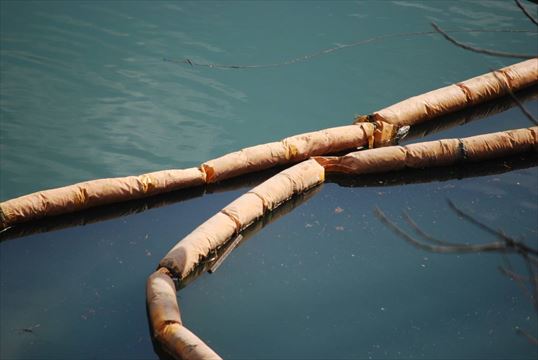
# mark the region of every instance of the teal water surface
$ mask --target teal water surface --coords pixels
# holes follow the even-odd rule
[[[489,57],[456,48],[435,34],[386,39],[346,48],[293,65],[254,69],[214,69],[167,61],[162,58],[219,64],[259,64],[278,63],[327,48],[387,34],[430,31],[431,20],[446,29],[537,30],[511,1],[245,2],[58,2],[0,1],[0,200],[4,200],[35,191],[95,178],[128,175],[163,169],[189,167],[242,147],[275,140],[298,133],[351,123],[355,114],[367,114],[399,100],[514,63],[515,59]],[[408,210],[425,229],[449,241],[479,243],[495,240],[455,216],[444,202],[447,197],[487,223],[538,247],[538,171],[533,166],[499,174],[395,186],[345,187],[329,181],[289,213],[266,226],[235,250],[215,274],[205,274],[178,293],[184,323],[225,358],[408,358],[505,359],[536,358],[538,348],[514,330],[518,327],[538,337],[537,314],[528,295],[497,269],[506,260],[498,254],[438,255],[418,250],[389,232],[371,213],[376,205],[402,224],[400,210]],[[163,255],[183,236],[250,187],[245,185],[226,192],[186,193],[184,200],[144,212],[87,225],[3,241],[0,246],[0,357],[8,359],[104,358],[108,359],[157,358],[151,342],[145,307],[145,281]],[[455,33],[456,38],[483,47],[529,54],[538,54],[536,35],[519,32]],[[531,125],[516,107],[507,111],[427,138],[460,137]],[[527,273],[519,258],[509,257],[517,272]],[[525,102],[531,112],[538,113],[536,99]],[[524,2],[535,16],[537,5]]]

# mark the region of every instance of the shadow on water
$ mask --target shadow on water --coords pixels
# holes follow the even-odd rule
[[[379,174],[367,174],[358,176],[354,176],[339,174],[331,174],[330,173],[325,182],[338,184],[343,187],[372,187],[395,186],[423,183],[446,181],[460,179],[500,174],[516,170],[530,168],[538,166],[538,156],[535,152],[521,155],[509,157],[477,163],[466,163],[455,166],[421,169],[409,169],[402,171]]]
[[[155,195],[150,197],[97,207],[69,214],[61,215],[14,225],[0,233],[0,242],[39,233],[43,233],[78,226],[83,226],[103,221],[110,220],[143,212],[149,210],[158,208],[178,203],[209,194],[224,192],[253,187],[264,181],[275,174],[282,169],[278,168],[268,170],[231,179],[215,184],[186,189],[179,190],[164,194]]]
[[[276,174],[281,168],[275,168],[262,172],[224,181],[224,182],[207,186],[176,191],[147,198],[94,208],[83,211],[15,225],[0,233],[0,242],[27,236],[34,234],[54,231],[77,226],[82,226],[108,220],[143,212],[149,210],[170,205],[209,194],[246,188],[250,189]],[[460,164],[456,166],[422,169],[409,169],[402,171],[378,174],[366,174],[358,176],[354,176],[339,174],[329,174],[324,182],[337,184],[343,187],[370,187],[393,186],[476,177],[505,173],[515,170],[536,167],[538,163],[538,154],[530,153],[485,162]],[[280,217],[280,213],[292,203],[301,201],[294,198],[265,217],[262,223],[266,223],[268,218]],[[245,234],[242,242],[246,241],[249,236]]]

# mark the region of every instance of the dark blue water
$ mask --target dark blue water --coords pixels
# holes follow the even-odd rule
[[[279,62],[336,45],[390,33],[430,30],[430,20],[448,29],[536,29],[511,2],[199,2],[5,2],[0,2],[0,108],[1,152],[0,196],[2,200],[37,190],[100,177],[135,174],[158,169],[186,167],[239,148],[311,130],[351,123],[354,115],[368,113],[402,99],[512,63],[517,60],[488,57],[458,49],[434,35],[385,40],[345,49],[295,65],[251,70],[222,70],[193,67],[162,61],[162,57],[226,64],[259,64]],[[496,240],[460,219],[446,206],[446,197],[490,225],[538,247],[538,170],[534,167],[485,176],[396,186],[345,187],[329,182],[296,208],[256,233],[235,250],[214,275],[205,274],[178,293],[184,323],[226,358],[511,358],[536,358],[538,349],[515,331],[516,326],[538,337],[537,314],[528,295],[497,269],[507,260],[499,254],[446,255],[418,250],[387,230],[371,213],[377,205],[402,226],[401,210],[407,210],[423,228],[448,241],[478,243]],[[157,358],[151,343],[145,308],[145,281],[167,250],[199,224],[252,186],[247,185],[227,192],[210,193],[140,213],[86,225],[0,242],[0,357],[8,359],[47,358]],[[431,136],[427,138],[459,137],[531,125],[516,108]],[[537,36],[519,33],[453,34],[479,46],[514,52],[538,53]],[[524,264],[518,256],[507,256],[515,270],[526,276]],[[525,103],[536,114],[536,100]],[[525,3],[535,15],[537,6]],[[32,333],[20,330],[35,326]]]

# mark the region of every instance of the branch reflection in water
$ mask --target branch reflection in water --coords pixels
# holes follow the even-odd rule
[[[392,220],[379,208],[374,208],[374,213],[383,224],[395,234],[417,248],[428,252],[449,254],[489,252],[500,253],[503,257],[504,265],[499,266],[500,272],[516,283],[531,302],[538,317],[538,248],[533,247],[524,242],[506,234],[501,230],[495,229],[457,206],[451,200],[447,200],[449,208],[460,218],[488,233],[498,240],[482,244],[458,243],[440,239],[428,233],[417,224],[410,214],[404,211],[402,213],[404,220],[413,231],[415,236],[406,231]],[[507,254],[516,254],[523,261],[528,275],[522,275],[515,271]],[[528,330],[515,326],[514,328],[517,333],[523,336],[531,343],[538,346],[538,338],[530,334]]]

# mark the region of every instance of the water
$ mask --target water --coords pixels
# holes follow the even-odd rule
[[[0,2],[0,73],[1,155],[0,196],[2,200],[45,188],[55,187],[93,178],[134,174],[166,168],[183,168],[245,146],[276,140],[297,133],[350,123],[354,115],[372,112],[402,99],[509,64],[516,60],[487,57],[458,49],[434,35],[390,39],[345,49],[295,65],[253,70],[223,70],[192,67],[163,61],[163,57],[221,64],[259,64],[279,62],[340,44],[385,34],[429,30],[431,20],[448,29],[536,29],[511,2],[225,2]],[[443,201],[447,197],[490,224],[537,245],[538,175],[536,167],[491,176],[391,187],[343,187],[327,182],[307,201],[251,237],[234,252],[214,275],[204,275],[178,293],[184,323],[226,358],[535,358],[538,350],[513,330],[516,325],[537,337],[537,319],[528,296],[496,269],[504,260],[499,254],[437,255],[419,251],[390,233],[371,213],[377,205],[398,221],[401,209],[407,209],[424,228],[445,239],[480,243],[494,240],[458,219]],[[250,187],[189,198],[145,212],[87,225],[0,242],[0,358],[157,358],[151,343],[145,309],[144,283],[166,251],[191,230]],[[454,34],[462,41],[506,51],[538,54],[536,36],[519,33]],[[517,109],[513,109],[427,138],[458,137],[530,125]],[[517,270],[525,272],[517,258],[510,258]],[[39,323],[32,334],[19,330]],[[526,106],[538,113],[536,100]],[[537,6],[526,4],[535,14]]]

